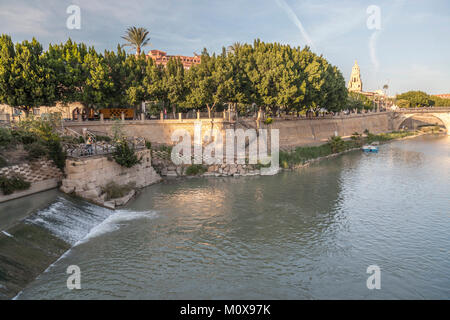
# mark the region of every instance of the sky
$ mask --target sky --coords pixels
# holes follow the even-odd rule
[[[9,34],[15,43],[34,37],[47,48],[49,43],[65,42],[68,38],[94,46],[99,51],[116,49],[117,45],[125,43],[121,38],[128,26],[144,27],[150,31],[150,45],[143,50],[159,49],[171,54],[191,55],[200,53],[204,47],[210,52],[220,53],[223,48],[235,42],[250,43],[257,38],[267,42],[275,42],[303,47],[308,44],[316,54],[322,54],[331,63],[338,66],[347,82],[356,59],[360,67],[364,91],[378,90],[386,83],[389,87],[388,94],[392,95],[410,90],[421,90],[431,94],[450,93],[450,0],[388,0],[384,1],[314,0],[106,0],[0,0],[0,33]],[[69,5],[77,5],[80,9],[80,29],[68,29],[66,23],[71,13],[66,12]]]

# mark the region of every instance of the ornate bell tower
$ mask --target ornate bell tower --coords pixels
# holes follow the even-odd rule
[[[360,75],[360,69],[358,65],[356,60],[355,59],[355,63],[352,69],[352,70],[349,82],[348,83],[348,90],[350,91],[361,92],[362,90],[362,83]]]

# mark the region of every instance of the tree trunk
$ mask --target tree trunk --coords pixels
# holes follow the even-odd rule
[[[209,104],[206,104],[208,112],[208,117],[210,120],[211,116],[211,106],[210,108]]]

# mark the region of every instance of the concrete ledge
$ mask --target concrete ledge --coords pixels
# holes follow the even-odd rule
[[[43,191],[55,188],[57,187],[60,180],[56,178],[52,178],[54,179],[49,179],[32,183],[29,189],[23,191],[15,192],[9,195],[5,195],[1,194],[0,197],[0,203],[3,202],[22,197],[26,196]]]

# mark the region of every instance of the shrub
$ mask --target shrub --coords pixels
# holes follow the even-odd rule
[[[159,151],[165,151],[170,154],[172,150],[172,146],[162,145],[159,146]]]
[[[21,143],[25,145],[33,143],[39,140],[36,134],[32,132],[25,130],[21,128],[17,128],[11,131],[11,133],[15,142]]]
[[[192,176],[202,174],[207,171],[206,167],[200,164],[194,164],[186,168],[186,174]]]
[[[101,141],[110,142],[112,140],[111,137],[102,135],[97,135],[95,136],[96,140],[97,141]],[[84,143],[84,142],[85,141],[81,142]]]
[[[373,142],[381,139],[382,141],[382,135],[376,135],[369,132],[368,134],[367,132],[367,138],[366,138],[368,143],[372,143]]]
[[[34,160],[44,156],[47,154],[47,148],[41,143],[37,142],[33,142],[33,143],[26,145],[25,144],[25,149],[28,153],[28,160]]]
[[[135,153],[135,152],[134,148],[130,147],[126,141],[123,141],[116,144],[114,153],[113,154],[113,159],[120,165],[125,167],[130,168],[137,164],[141,163],[142,158],[140,160]]]
[[[12,177],[7,177],[3,175],[0,175],[0,188],[2,191],[4,195],[8,195],[18,190],[25,190],[29,188],[31,184],[23,179],[23,177],[19,175],[11,176]]]
[[[266,164],[262,164],[258,159],[258,161],[255,165],[255,169],[260,170],[258,169],[264,168],[268,168],[272,165],[271,164],[270,162]]]
[[[341,152],[345,150],[345,144],[343,139],[339,136],[333,136],[329,138],[328,143],[330,145],[332,153],[337,153]]]
[[[114,120],[114,122],[111,128],[113,136],[113,141],[116,142],[120,142],[124,140],[125,140],[125,134],[123,131],[123,124],[120,120],[116,119],[118,120]]]
[[[55,164],[59,169],[63,170],[65,166],[66,154],[66,153],[63,149],[59,139],[54,139],[47,141],[46,146],[47,144],[48,156]]]
[[[0,146],[6,147],[12,143],[13,139],[13,137],[9,128],[0,127]]]
[[[151,148],[152,146],[150,141],[145,141],[145,145],[147,149],[151,150]]]
[[[363,142],[362,135],[357,132],[354,132],[351,137],[352,142],[353,141],[355,146],[362,146]]]
[[[269,117],[266,119],[265,118],[264,124],[268,125],[273,123],[273,119]]]

